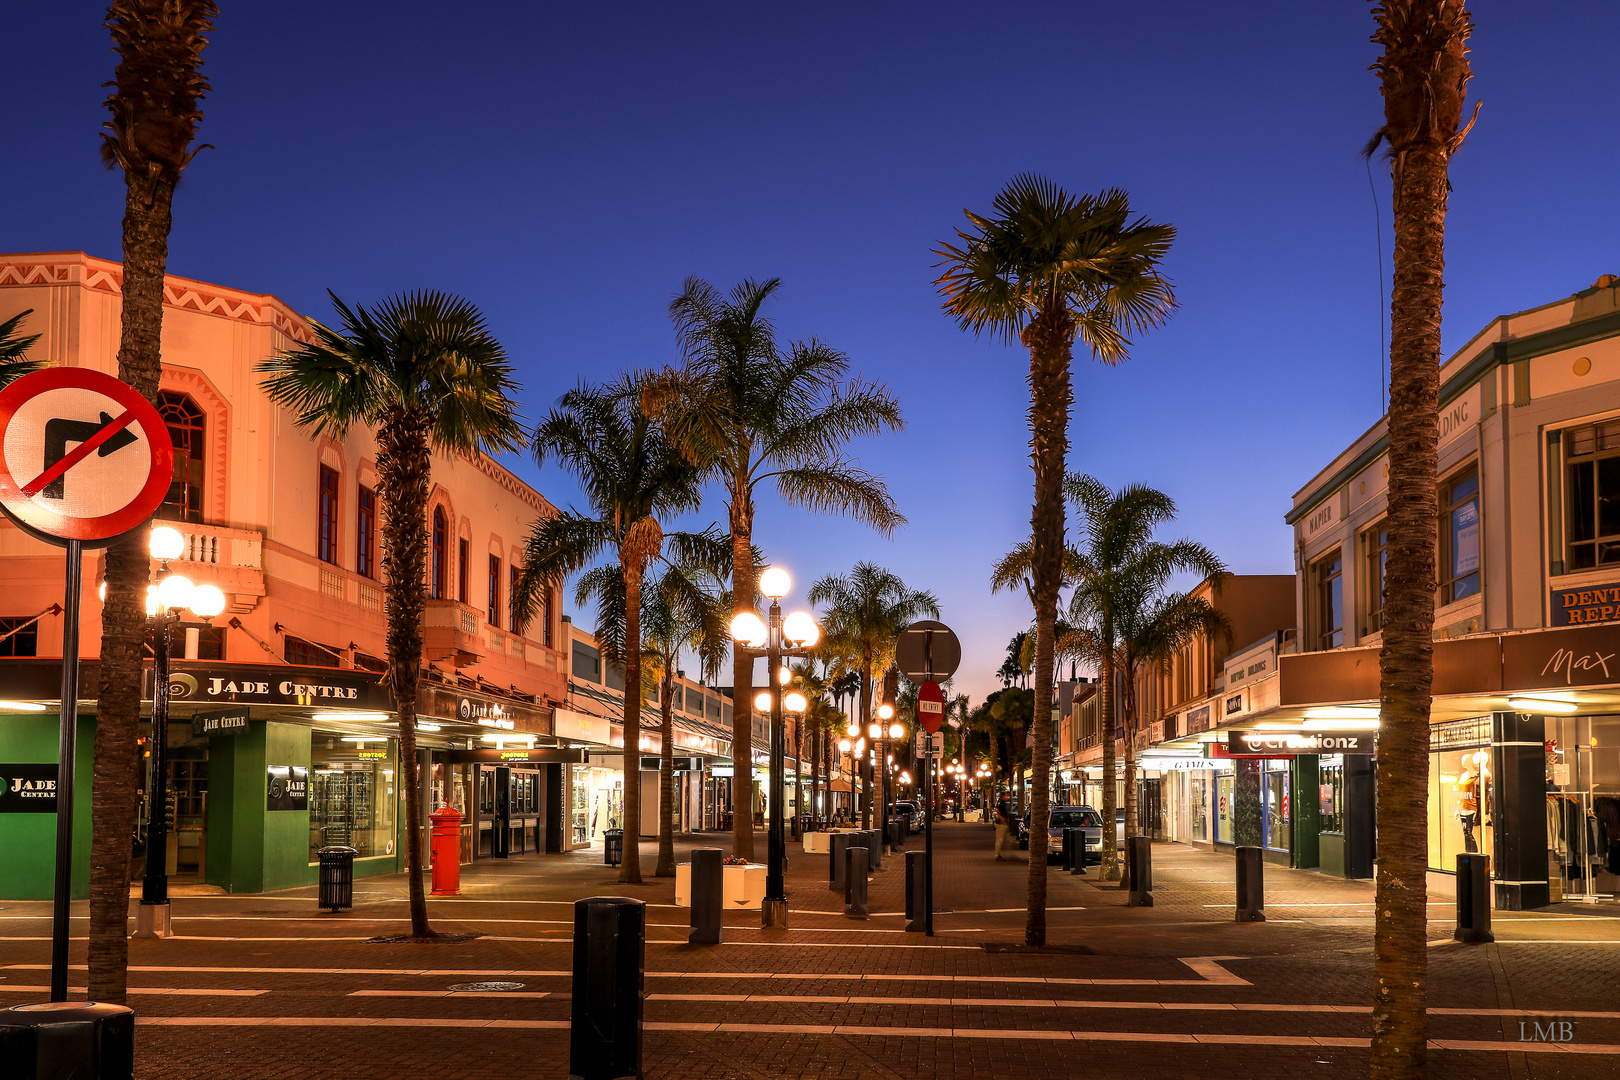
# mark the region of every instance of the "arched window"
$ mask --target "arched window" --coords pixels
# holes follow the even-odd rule
[[[448,579],[447,556],[448,524],[443,508],[435,508],[432,520],[431,555],[431,596],[437,599],[444,598]]]
[[[190,396],[173,391],[160,391],[157,408],[168,429],[174,449],[174,472],[168,493],[156,514],[159,518],[196,523],[203,523],[204,454],[206,415]]]

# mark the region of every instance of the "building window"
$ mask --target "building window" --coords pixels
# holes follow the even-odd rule
[[[542,604],[542,630],[541,643],[547,647],[553,647],[554,643],[553,634],[554,610],[553,591],[549,586],[545,591]]]
[[[1365,593],[1364,617],[1361,634],[1366,635],[1380,632],[1382,628],[1387,564],[1388,530],[1387,521],[1374,526],[1362,533],[1362,541],[1365,569],[1364,573]]]
[[[357,509],[357,531],[356,570],[358,574],[370,578],[376,578],[376,496],[373,490],[362,486],[358,488]]]
[[[519,618],[516,602],[520,572],[520,568],[514,565],[509,567],[508,604],[508,630],[513,633],[520,633]]]
[[[338,509],[338,471],[322,464],[319,469],[318,531],[318,557],[321,561],[335,564],[338,560],[337,551]]]
[[[225,649],[226,626],[205,626],[199,628],[197,659],[223,661],[227,659]]]
[[[447,520],[442,508],[436,508],[432,514],[430,588],[432,598],[439,599],[445,598],[448,579],[446,562],[447,554]]]
[[[0,657],[37,657],[37,617],[17,617],[15,618],[0,618]]]
[[[1568,476],[1568,559],[1565,572],[1573,572],[1620,564],[1620,421],[1578,429],[1567,436]]]
[[[361,670],[381,673],[387,671],[387,664],[385,660],[356,650],[353,655],[354,668]]]
[[[499,627],[501,623],[500,614],[500,600],[502,559],[491,553],[488,557],[488,603],[487,612],[489,625]]]
[[[463,538],[458,540],[458,587],[457,598],[463,605],[470,602],[469,575],[470,556],[469,551],[469,541]]]
[[[1476,594],[1480,591],[1480,526],[1477,470],[1470,469],[1446,483],[1440,490],[1441,525],[1441,605],[1449,604]]]
[[[1329,556],[1315,563],[1312,568],[1316,600],[1317,649],[1331,649],[1343,646],[1342,552],[1336,551]]]
[[[284,641],[284,658],[288,664],[300,666],[337,668],[341,666],[339,655],[336,650],[286,634]]]
[[[158,397],[158,411],[168,430],[174,448],[174,471],[168,493],[155,515],[160,518],[199,524],[203,522],[202,501],[203,497],[204,453],[206,416],[190,395],[161,390]]]

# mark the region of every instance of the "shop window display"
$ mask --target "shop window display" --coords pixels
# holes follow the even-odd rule
[[[1344,773],[1342,755],[1324,755],[1319,760],[1319,832],[1341,834],[1344,830]]]
[[[323,846],[344,845],[355,847],[359,858],[386,856],[394,853],[396,800],[393,740],[354,744],[317,736],[312,749],[309,801],[310,829],[310,861],[315,863],[318,850]]]
[[[1546,750],[1548,789],[1546,798],[1549,880],[1556,896],[1611,897],[1620,891],[1620,717],[1548,717]]]
[[[1216,789],[1215,842],[1233,843],[1233,812],[1234,778],[1229,772],[1216,776]]]
[[[1490,746],[1482,746],[1448,749],[1431,754],[1429,829],[1430,868],[1455,873],[1458,853],[1493,853],[1492,839],[1494,824],[1491,814],[1493,796]]]

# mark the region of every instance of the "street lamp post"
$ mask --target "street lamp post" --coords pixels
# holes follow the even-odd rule
[[[783,658],[807,655],[820,639],[820,629],[808,612],[794,612],[784,618],[779,601],[790,590],[791,580],[785,569],[770,566],[760,574],[759,589],[771,602],[766,623],[750,610],[737,614],[729,627],[743,654],[751,660],[763,655],[767,660],[771,688],[769,705],[771,726],[770,753],[768,849],[766,891],[762,906],[762,925],[767,928],[786,928],[788,923],[784,876],[785,844],[783,825],[784,775],[784,736],[783,701],[785,680],[779,675]]]
[[[149,587],[146,603],[148,626],[153,630],[154,672],[150,778],[148,784],[149,817],[141,900],[137,912],[137,937],[172,937],[167,876],[167,850],[170,827],[167,788],[167,731],[169,715],[171,630],[187,607],[206,621],[224,612],[225,595],[214,585],[195,585],[183,575],[171,573],[168,563],[182,554],[185,540],[174,528],[159,526],[152,529],[149,541],[150,555],[160,563],[156,584]]]

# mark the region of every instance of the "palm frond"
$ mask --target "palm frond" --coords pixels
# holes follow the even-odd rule
[[[33,309],[27,309],[0,323],[0,387],[7,385],[15,379],[46,367],[46,362],[28,359],[27,354],[40,338],[39,334],[23,335],[18,332],[24,320],[33,313]]]

